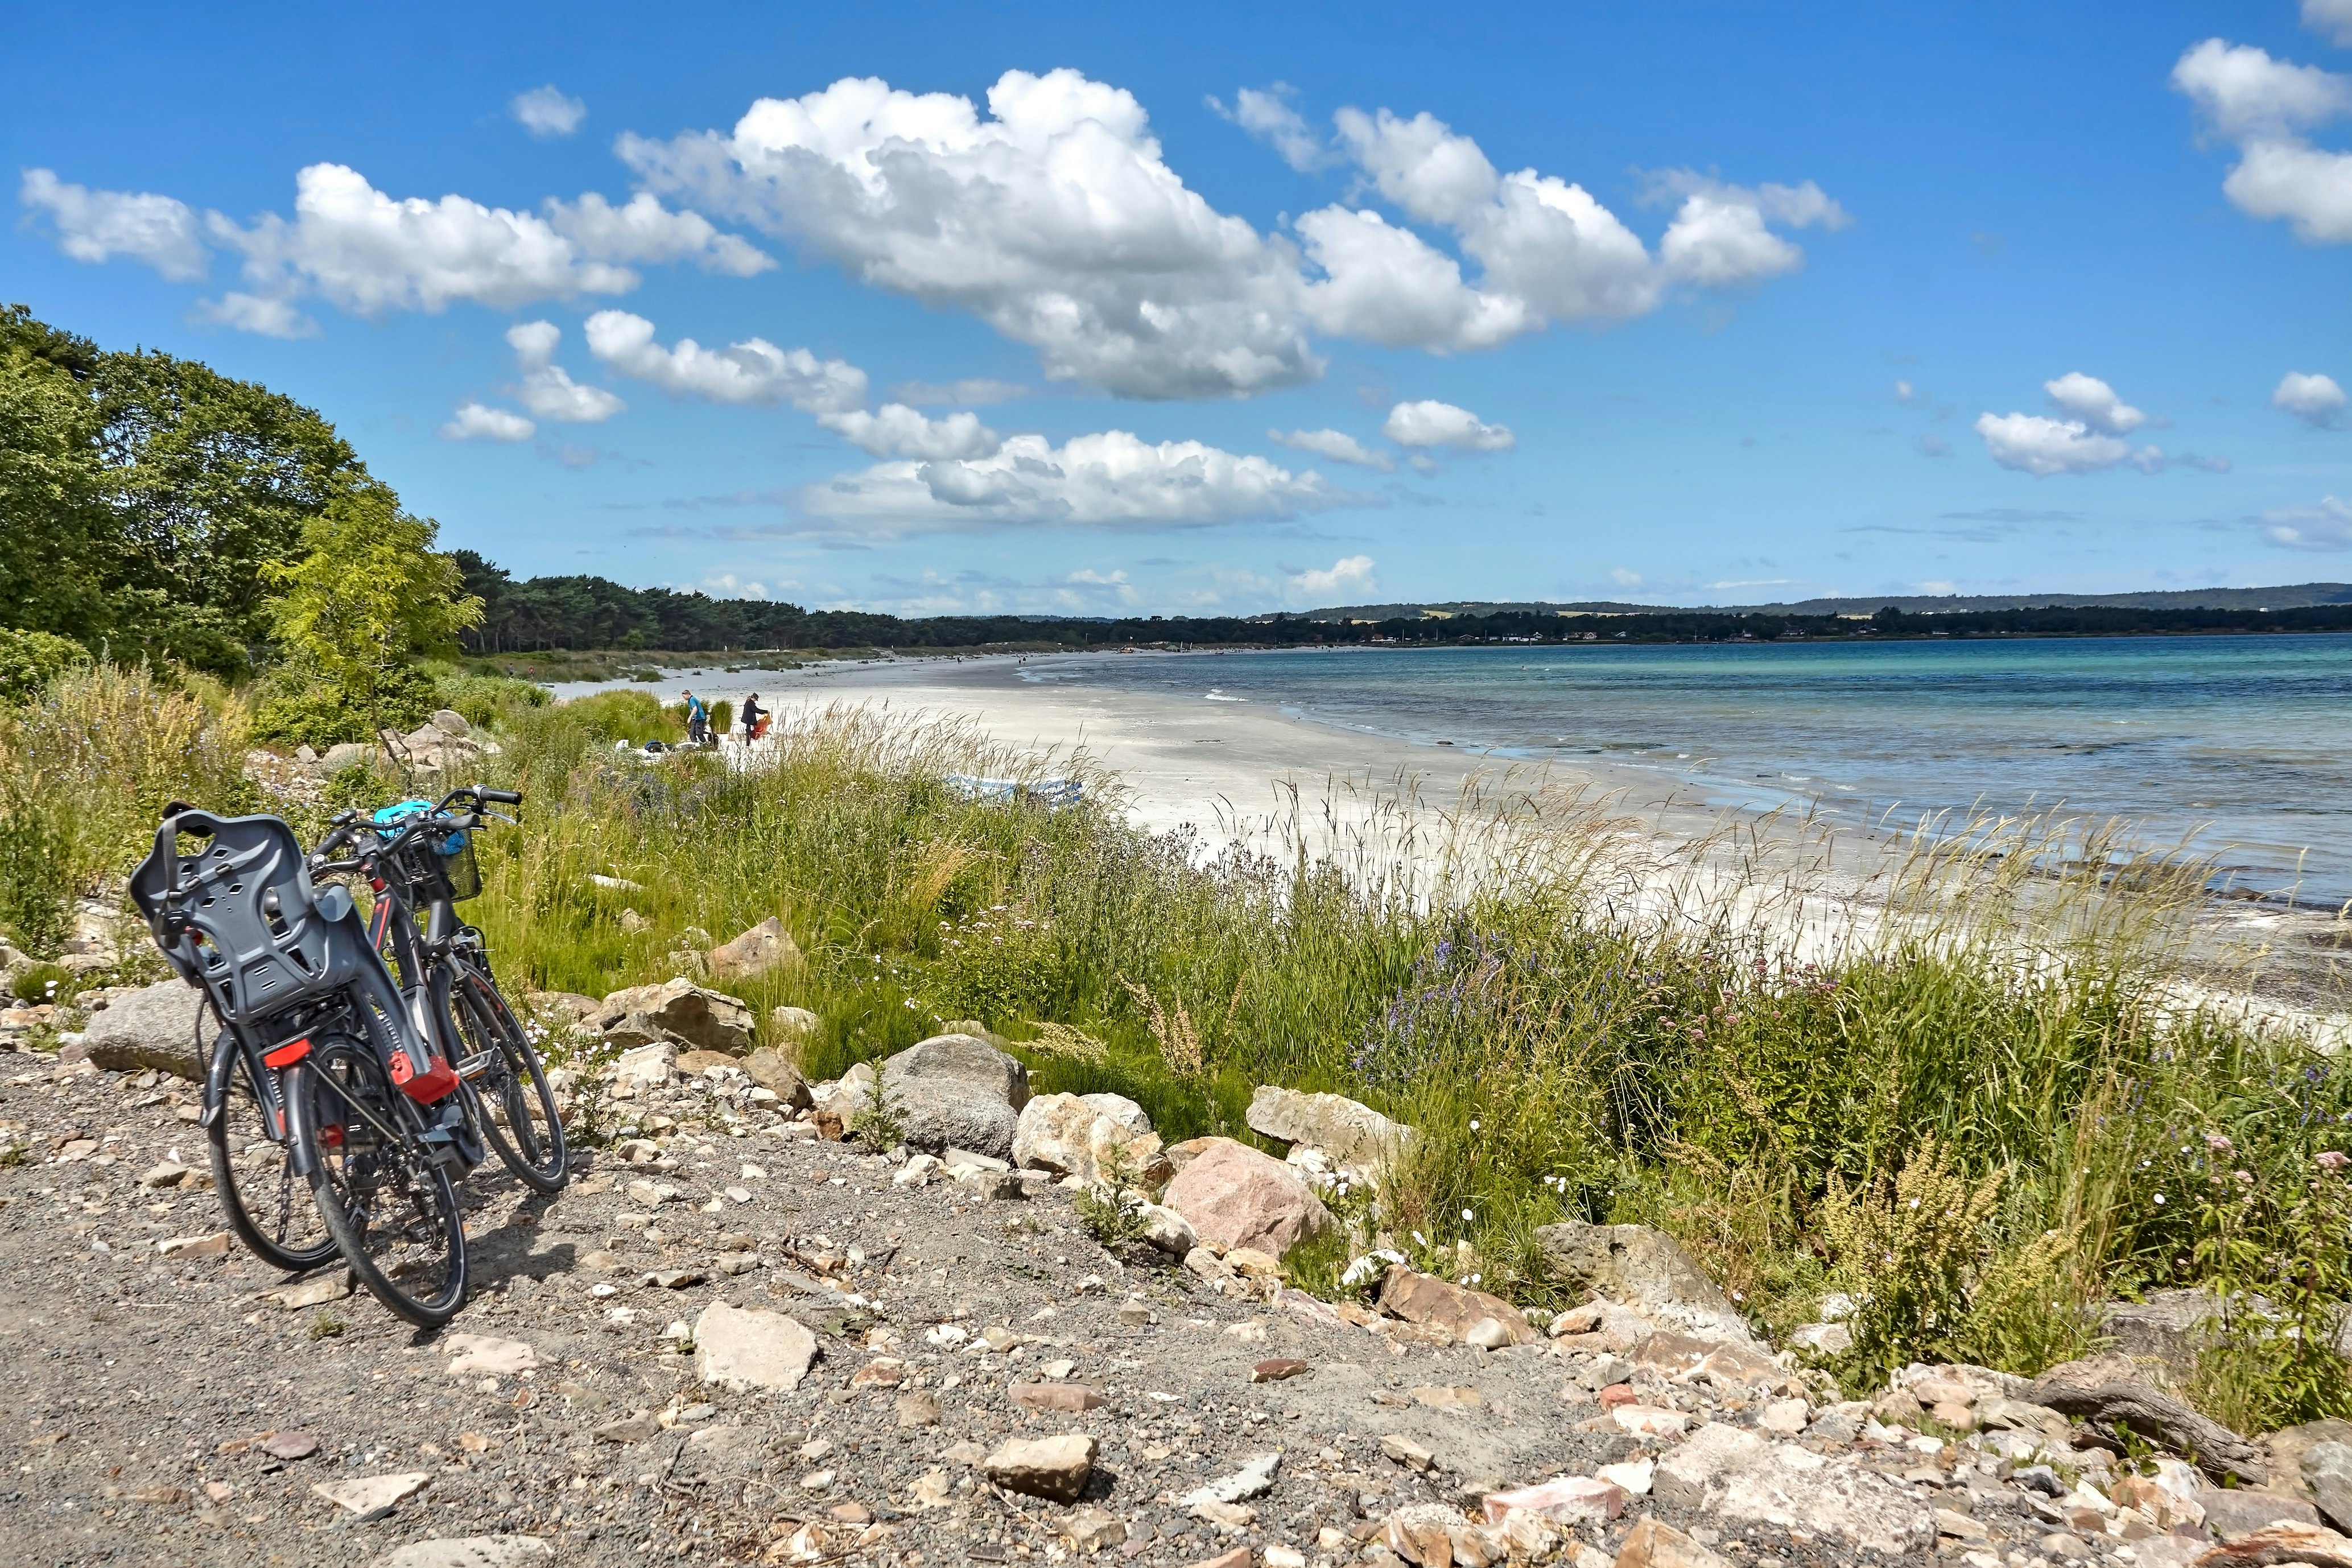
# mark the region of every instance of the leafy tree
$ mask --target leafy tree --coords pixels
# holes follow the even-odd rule
[[[89,399],[71,368],[78,342],[32,321],[18,306],[0,310],[0,626],[84,637],[101,632],[108,618],[100,578],[110,522],[104,507],[105,476],[94,445],[99,423]]]
[[[390,488],[372,479],[345,484],[300,531],[301,559],[265,564],[262,577],[284,592],[267,602],[266,610],[280,643],[322,672],[349,707],[365,715],[371,733],[383,725],[414,679],[411,655],[453,652],[458,634],[477,623],[484,611],[480,600],[464,593],[461,568],[451,556],[435,551],[438,523],[403,513]]]

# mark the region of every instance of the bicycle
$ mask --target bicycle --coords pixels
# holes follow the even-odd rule
[[[543,1066],[494,980],[481,931],[459,920],[454,905],[479,894],[480,883],[470,838],[486,819],[485,804],[520,805],[520,794],[473,785],[453,792],[437,804],[409,800],[378,811],[364,824],[354,811],[342,814],[310,858],[314,877],[349,870],[367,877],[377,903],[369,923],[370,939],[398,971],[404,994],[423,1000],[452,1061],[465,1124],[457,1134],[468,1167],[480,1162],[479,1142],[485,1138],[509,1170],[536,1191],[551,1195],[569,1181],[566,1136]],[[348,845],[360,850],[352,861],[338,863],[329,858]],[[462,801],[472,809],[452,816],[448,807]]]
[[[132,877],[131,893],[174,972],[204,991],[223,1026],[206,1089],[207,1134],[222,1139],[238,1074],[291,1173],[303,1178],[333,1247],[386,1308],[420,1326],[439,1326],[462,1306],[467,1286],[466,1237],[449,1168],[460,1161],[451,1128],[463,1122],[463,1105],[449,1104],[454,1071],[435,1052],[360,921],[349,889],[314,885],[305,852],[288,824],[274,816],[222,817],[175,804],[158,825],[153,849]],[[255,1225],[244,1188],[233,1181],[222,1184],[223,1204],[245,1244],[270,1260],[306,1268],[326,1257],[315,1245],[286,1246],[284,1204],[274,1237]]]

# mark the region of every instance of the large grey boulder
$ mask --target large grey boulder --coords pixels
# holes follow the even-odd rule
[[[1100,1181],[1105,1166],[1124,1160],[1131,1181],[1157,1186],[1172,1173],[1147,1114],[1132,1100],[1111,1093],[1086,1095],[1051,1094],[1032,1098],[1020,1112],[1011,1162],[1017,1167],[1076,1177],[1090,1184]]]
[[[1660,1231],[1635,1225],[1599,1226],[1570,1221],[1537,1228],[1536,1238],[1551,1276],[1562,1283],[1587,1289],[1634,1307],[1657,1323],[1703,1337],[1750,1342],[1753,1338],[1738,1310],[1680,1244]]]
[[[908,1147],[931,1153],[956,1147],[1010,1162],[1020,1126],[1020,1112],[1030,1099],[1027,1071],[1020,1062],[974,1036],[953,1034],[930,1037],[886,1059],[880,1074],[882,1101],[898,1120],[901,1141]]]
[[[131,1072],[157,1069],[199,1082],[205,1075],[212,1029],[205,1027],[200,1044],[198,1030],[209,1022],[204,993],[176,978],[114,996],[104,1009],[94,1014],[82,1037],[89,1060],[103,1070]]]

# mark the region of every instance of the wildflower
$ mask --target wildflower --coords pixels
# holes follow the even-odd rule
[[[1465,1223],[1475,1221],[1475,1215],[1473,1210],[1465,1208],[1462,1211],[1461,1217]]]
[[[1469,1123],[1469,1130],[1474,1132],[1480,1131],[1480,1122],[1478,1119],[1473,1118]]]
[[[2232,1142],[2227,1137],[2217,1132],[2207,1134],[2205,1141],[2209,1152],[2218,1158],[2227,1156],[2234,1152]]]
[[[2159,1192],[2154,1194],[2154,1203],[2159,1206],[2165,1205],[2167,1201],[2165,1194]]]
[[[1920,1200],[1915,1197],[1908,1201],[1908,1207],[1913,1210],[1916,1210],[1920,1205]]]
[[[1426,1238],[1419,1230],[1415,1230],[1411,1233],[1417,1246],[1427,1247],[1428,1243]]]
[[[2333,1173],[2342,1172],[2352,1165],[2352,1156],[2339,1151],[2326,1151],[2315,1156],[2315,1162],[2322,1171]]]

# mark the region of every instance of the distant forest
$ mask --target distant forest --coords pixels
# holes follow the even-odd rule
[[[1514,608],[1484,615],[1409,616],[1340,623],[1300,614],[1249,617],[1122,617],[939,616],[912,619],[857,611],[810,611],[784,602],[711,598],[699,593],[629,588],[597,576],[539,577],[520,581],[473,552],[458,551],[467,590],[483,599],[487,615],[466,639],[469,651],[488,655],[550,650],[648,649],[683,652],[803,648],[1105,648],[1133,645],[1317,646],[1517,643],[1865,640],[1874,638],[2158,635],[2352,631],[2352,603],[2272,609],[2077,605],[1923,614],[1888,606],[1868,616],[1679,609],[1592,613]]]

